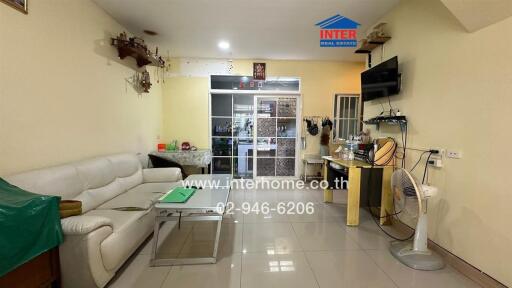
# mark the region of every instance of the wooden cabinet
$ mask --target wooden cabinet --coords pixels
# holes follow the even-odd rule
[[[0,278],[0,288],[34,288],[47,287],[56,288],[60,287],[60,270],[59,251],[57,247],[42,254],[19,267]]]

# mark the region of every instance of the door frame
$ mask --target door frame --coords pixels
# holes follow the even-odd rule
[[[297,118],[296,123],[297,127],[302,127],[302,103],[303,99],[301,91],[302,91],[302,77],[287,77],[283,76],[277,77],[267,77],[267,80],[277,80],[287,78],[293,78],[299,80],[299,85],[298,90],[247,90],[225,89],[212,89],[211,81],[213,74],[210,74],[208,78],[208,87],[209,85],[208,100],[208,149],[212,149],[212,117],[211,113],[212,105],[211,107],[212,94],[251,94],[255,96],[293,96],[297,97]],[[299,179],[301,166],[299,168],[301,155],[300,140],[302,136],[302,129],[297,128],[297,138],[300,141],[296,141],[296,152],[295,171],[295,176],[267,177],[265,178],[282,179]],[[253,146],[255,150],[257,144],[254,140],[254,134],[253,136]],[[253,169],[255,168],[254,163],[257,158],[253,156]],[[210,173],[213,173],[213,165],[210,165]],[[254,169],[252,179],[256,179],[255,176],[256,171]],[[231,175],[233,172],[233,160],[231,166]],[[243,75],[224,75],[227,76],[238,76],[243,77]],[[256,121],[255,117],[256,113],[253,113],[253,121]],[[212,153],[212,162],[214,157]],[[231,159],[233,159],[232,155]]]

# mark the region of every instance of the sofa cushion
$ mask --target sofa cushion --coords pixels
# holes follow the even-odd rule
[[[74,165],[80,178],[82,179],[85,187],[84,191],[74,198],[74,200],[82,201],[82,210],[85,212],[92,210],[109,200],[126,191],[121,185],[121,181],[117,179],[112,162],[108,158],[104,157],[102,158],[96,158],[79,162]]]
[[[178,183],[146,183],[138,186],[110,200],[95,209],[111,209],[127,207],[134,207],[141,208],[145,210],[150,209],[155,202],[165,193],[169,191],[173,187],[178,186]]]
[[[86,212],[94,209],[111,199],[122,193],[123,191],[120,184],[118,180],[116,180],[105,186],[99,188],[93,189],[89,189],[83,192],[73,199],[76,200],[82,201],[82,212]]]
[[[146,183],[161,183],[176,182],[182,180],[182,176],[180,168],[152,168],[150,169],[143,169],[143,181]]]
[[[139,208],[143,210],[149,210],[155,202],[162,194],[158,194],[148,195],[143,194],[131,193],[127,192],[120,195],[104,203],[100,206],[95,209],[102,210],[109,210],[121,208]]]
[[[100,249],[104,267],[108,270],[115,270],[121,266],[124,262],[149,235],[152,230],[154,222],[154,215],[153,210],[141,211],[126,211],[104,210],[94,210],[84,214],[87,216],[99,216],[107,218],[111,220],[113,225],[113,233],[106,238],[101,244]]]
[[[83,181],[86,189],[93,189],[105,186],[113,182],[116,177],[115,176],[111,162],[105,158],[96,158],[87,160],[74,164],[78,172],[78,174]]]
[[[61,196],[63,200],[68,200],[72,199],[84,191],[84,185],[74,166],[70,165],[63,165],[54,167],[30,171],[15,175],[5,177],[4,179],[10,183],[30,192],[47,195]]]
[[[131,175],[126,177],[120,177],[116,179],[119,181],[123,191],[126,191],[143,183],[143,177],[142,170],[140,169]]]
[[[142,183],[143,181],[142,170],[142,166],[140,160],[136,155],[132,154],[116,154],[118,155],[107,156],[106,158],[111,162],[113,170],[114,175],[119,179],[122,187],[125,191],[130,189]]]

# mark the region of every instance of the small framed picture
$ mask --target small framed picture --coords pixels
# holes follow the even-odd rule
[[[266,63],[253,63],[253,79],[256,80],[265,80],[266,76]]]
[[[18,10],[23,13],[28,14],[28,0],[0,0],[2,2]]]

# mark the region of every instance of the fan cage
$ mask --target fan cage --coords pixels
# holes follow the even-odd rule
[[[393,173],[391,181],[395,210],[407,216],[407,218],[413,218],[410,220],[415,220],[419,216],[419,212],[423,210],[424,206],[423,204],[424,194],[420,184],[418,186],[418,180],[406,170],[402,168],[400,168]],[[413,200],[418,204],[417,209],[410,209],[409,205],[412,204],[408,201]]]

